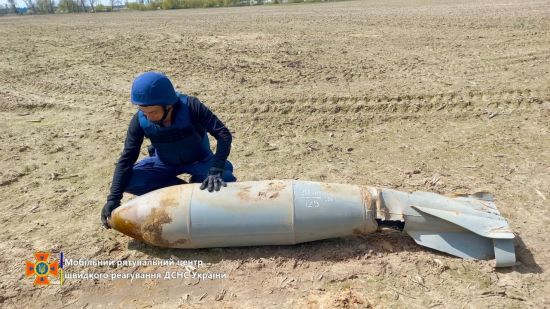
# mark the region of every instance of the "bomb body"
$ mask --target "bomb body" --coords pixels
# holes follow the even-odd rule
[[[512,240],[514,235],[492,201],[490,195],[482,194],[449,197],[427,192],[417,192],[409,193],[366,186],[289,180],[272,180],[231,183],[220,191],[212,193],[202,190],[195,183],[163,188],[135,198],[112,212],[110,223],[113,228],[129,236],[155,246],[175,248],[196,248],[268,245],[288,245],[310,241],[376,232],[379,226],[394,223],[404,223],[404,229],[418,244],[468,259],[488,259],[496,257],[497,266],[509,266],[515,263],[515,254]]]

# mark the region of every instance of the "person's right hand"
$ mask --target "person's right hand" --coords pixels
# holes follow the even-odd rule
[[[101,220],[105,228],[109,229],[111,228],[109,224],[107,219],[110,218],[111,214],[113,210],[120,206],[120,202],[116,201],[108,201],[104,206],[101,213]]]
[[[223,181],[222,177],[223,169],[212,167],[209,172],[207,177],[202,183],[200,187],[200,190],[208,189],[208,192],[219,191],[222,186],[226,187],[228,185]]]

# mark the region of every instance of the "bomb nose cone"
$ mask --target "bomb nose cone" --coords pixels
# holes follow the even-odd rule
[[[180,244],[184,244],[188,241],[186,237],[187,231],[187,214],[181,206],[185,208],[191,196],[192,191],[196,185],[188,185],[184,186],[173,186],[154,191],[131,200],[113,211],[110,222],[112,228],[124,234],[152,245],[164,247],[168,247]],[[171,231],[169,226],[177,226],[183,230]],[[180,235],[176,239],[170,235]],[[175,225],[169,223],[179,223]]]
[[[134,207],[123,207],[127,205],[127,204],[116,209],[112,213],[109,222],[110,227],[126,235],[139,240],[143,241],[143,238],[141,236],[141,225],[138,221],[136,216],[137,210],[140,206],[132,200]]]

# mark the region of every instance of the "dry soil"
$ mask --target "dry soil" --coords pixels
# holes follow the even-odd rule
[[[182,307],[267,307],[486,308],[550,307],[549,289],[550,109],[550,1],[509,0],[481,1],[414,1],[397,0],[165,11],[13,17],[0,17],[0,223],[1,306],[9,308],[38,307]],[[441,193],[490,191],[517,236],[518,266],[495,271],[490,261],[467,261],[417,246],[413,240],[397,231],[384,230],[377,234],[288,246],[193,250],[169,250],[150,247],[100,225],[100,211],[108,193],[114,165],[122,149],[127,126],[135,110],[128,100],[132,78],[146,70],[161,70],[171,77],[180,91],[197,96],[221,118],[235,135],[230,157],[239,180],[294,179],[384,186],[406,191],[423,190]],[[63,286],[35,287],[24,274],[24,260],[33,260],[33,252],[43,250],[72,259],[119,260],[172,259],[205,261],[199,272],[228,274],[221,280],[67,280]],[[66,266],[66,273],[137,273],[177,271],[170,267],[88,267]]]

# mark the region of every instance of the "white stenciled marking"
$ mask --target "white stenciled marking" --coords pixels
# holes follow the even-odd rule
[[[320,205],[319,201],[317,200],[306,199],[306,207],[311,208],[318,208]]]
[[[308,208],[319,208],[324,203],[329,203],[334,201],[335,200],[331,197],[326,195],[324,192],[320,191],[316,191],[308,189],[302,189],[299,193],[299,197],[300,199],[304,199],[305,206]]]

